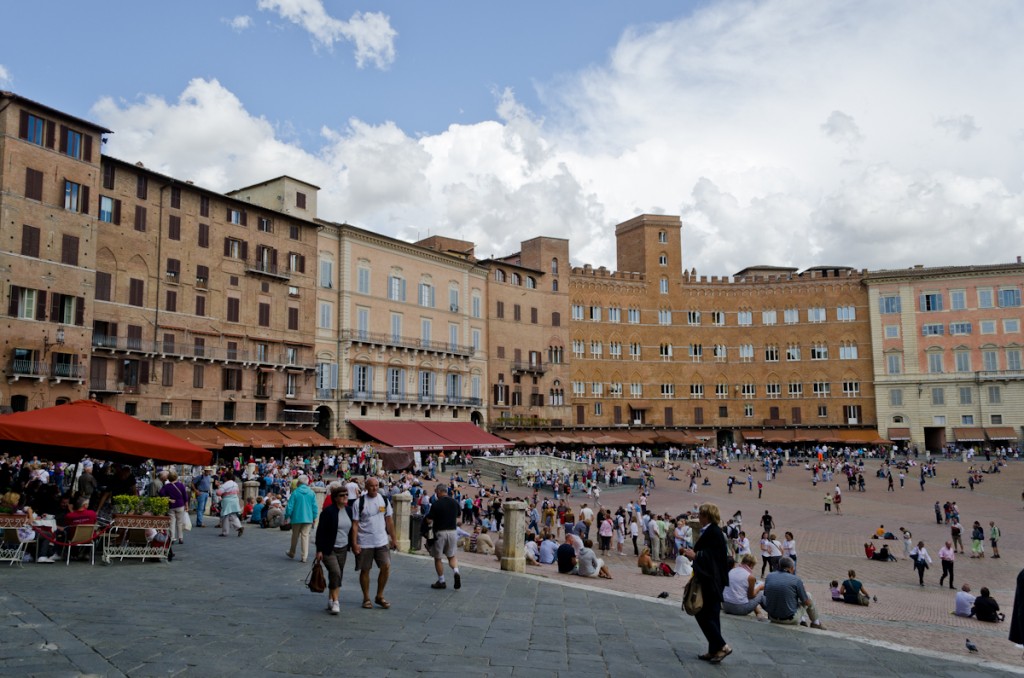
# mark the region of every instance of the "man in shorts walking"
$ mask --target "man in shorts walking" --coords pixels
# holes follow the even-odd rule
[[[461,589],[461,578],[456,557],[457,543],[456,525],[460,509],[458,503],[448,495],[448,486],[439,483],[435,492],[437,498],[433,503],[424,519],[429,523],[434,532],[434,541],[430,548],[431,555],[434,557],[435,569],[439,579],[430,586],[434,589],[443,589],[447,587],[444,574],[444,559],[447,558],[449,564],[452,569],[455,589]]]
[[[356,500],[353,512],[352,536],[350,540],[360,573],[360,585],[363,596],[362,608],[370,610],[373,606],[369,594],[371,568],[375,562],[379,570],[375,603],[386,610],[392,605],[382,596],[390,573],[390,550],[396,547],[392,509],[390,501],[379,494],[379,481],[372,477],[365,481],[366,494]]]

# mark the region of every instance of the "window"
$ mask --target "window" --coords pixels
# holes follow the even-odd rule
[[[589,307],[589,317],[590,321],[597,322],[601,322],[602,312],[602,307],[594,305]]]
[[[204,248],[209,248],[209,225],[201,222],[198,226],[198,246]]]
[[[687,311],[687,321],[688,325],[695,326],[699,326],[701,323],[701,311]]]
[[[748,418],[752,418],[754,415],[754,406],[751,404],[744,404],[744,417]]]
[[[811,323],[820,323],[826,321],[826,311],[824,307],[810,307],[807,312],[807,320]]]
[[[990,404],[1001,404],[1001,390],[999,386],[989,386],[987,389],[988,396],[988,400]]]
[[[788,385],[788,393],[789,397],[794,398],[799,398],[803,397],[803,382],[790,382]]]
[[[403,327],[403,316],[399,313],[392,313],[390,317],[391,339],[393,343],[400,343],[402,339]]]
[[[1021,307],[1021,293],[1020,289],[1014,288],[1008,288],[998,290],[998,305],[1000,308],[1015,307]]]
[[[474,318],[481,318],[482,301],[479,294],[474,293],[471,298],[471,316]],[[552,325],[557,326],[559,325],[552,320]]]
[[[943,373],[943,357],[941,352],[930,352],[928,355],[928,372],[934,374]]]
[[[71,157],[78,159],[82,159],[84,150],[83,135],[79,132],[68,128],[61,125],[60,151]]]
[[[762,325],[775,325],[777,321],[777,314],[775,310],[766,310],[762,312]]]
[[[452,312],[459,312],[460,306],[460,293],[459,288],[454,286],[449,288],[449,310]]]
[[[609,354],[610,358],[615,359],[621,359],[622,351],[622,346],[621,342],[609,342]]]
[[[837,306],[837,321],[848,322],[856,320],[856,309],[854,305]]]
[[[110,273],[97,271],[95,277],[95,299],[101,301],[111,301],[112,277]]]
[[[781,384],[777,383],[767,383],[765,389],[766,387],[766,397],[770,399],[777,399],[781,397]]]
[[[830,383],[823,381],[815,381],[812,385],[812,392],[814,396],[819,398],[828,397],[830,394]]]
[[[552,312],[551,317],[551,323],[552,327],[560,327],[560,312]]]
[[[14,286],[10,286],[10,297],[9,316],[24,319],[45,320],[45,312],[46,296],[45,292]]]
[[[320,260],[319,265],[320,272],[319,280],[319,284],[322,288],[331,289],[333,288],[333,260],[324,258]]]
[[[258,305],[258,325],[262,327],[270,327],[271,307],[270,303],[264,302],[260,302]]]
[[[228,322],[239,322],[240,310],[240,298],[229,297],[227,300],[227,307],[226,316]]]
[[[737,315],[737,319],[738,325],[743,326],[748,326],[752,325],[752,311],[739,311]]]
[[[690,386],[690,397],[696,399],[703,399],[705,394],[704,385],[701,383],[691,383]],[[674,387],[673,392],[674,394]]]
[[[972,387],[967,386],[967,387],[958,387],[959,403],[961,405],[968,405],[972,404],[973,397],[972,396],[973,392]]]
[[[660,266],[667,266],[668,262],[668,257],[664,254],[660,254],[658,260]]]
[[[630,383],[630,397],[642,397],[643,393],[643,389],[642,384],[638,383]]]
[[[435,306],[435,295],[434,286],[429,283],[420,283],[418,287],[418,302],[420,306],[434,308]]]
[[[509,277],[510,284],[516,286],[520,286],[522,281],[521,275],[517,272],[512,272]]]
[[[668,279],[664,277],[659,280],[659,292],[663,295],[668,294],[669,290],[669,283]]]
[[[786,361],[801,361],[801,350],[799,345],[795,344],[788,344],[786,351]]]
[[[956,372],[971,372],[971,357],[969,351],[957,351],[954,353],[955,359]]]
[[[992,288],[977,288],[978,302],[978,308],[983,309],[994,308],[994,297]]]
[[[729,394],[729,384],[719,383],[715,385],[715,395],[717,399],[722,399],[728,398]]]
[[[987,349],[982,351],[982,369],[986,371],[994,371],[998,370],[998,353],[994,350]]]
[[[120,224],[120,211],[121,205],[120,201],[106,196],[101,196],[99,204],[99,217],[100,221],[108,223]]]
[[[173,258],[168,258],[166,264],[166,277],[169,282],[178,283],[180,279],[180,260]]]
[[[898,325],[886,325],[884,328],[884,335],[886,339],[898,339],[900,335],[900,329]]]
[[[496,301],[496,318],[501,319],[505,317],[504,305],[504,301]]]
[[[591,382],[591,396],[599,397],[603,395],[603,382]]]
[[[922,326],[922,336],[942,336],[945,332],[945,328],[943,324],[926,324]]]
[[[671,325],[672,313],[670,310],[658,310],[658,323],[661,325]]]
[[[630,344],[630,358],[633,360],[640,360],[641,356],[641,344],[635,342]]]
[[[232,224],[245,226],[247,223],[247,219],[245,211],[231,208],[226,208],[226,221]]]
[[[137,177],[136,198],[143,200],[147,199],[148,193],[148,179],[145,175],[139,174]]]
[[[933,311],[939,311],[943,310],[943,299],[941,293],[925,293],[920,296],[920,305],[919,307],[922,312]]]
[[[700,344],[689,344],[689,356],[692,362],[701,362],[703,355],[703,346]]]
[[[1021,349],[1006,349],[1006,369],[1012,371],[1020,371],[1022,363],[1021,358]]]
[[[675,398],[675,391],[674,384],[661,384],[660,388],[662,398]]]
[[[745,383],[741,385],[741,396],[746,399],[753,399],[756,395],[756,388],[755,384],[751,383]]]
[[[364,294],[370,294],[370,277],[371,273],[370,269],[360,265],[357,270],[357,292]]]
[[[25,111],[21,111],[19,138],[40,146],[48,145],[51,149],[53,146],[53,123]],[[49,135],[50,139],[46,142],[46,131],[48,124],[50,129]]]
[[[723,418],[723,419],[728,417],[728,406],[719,406],[718,410],[718,414],[719,418]]]
[[[745,344],[739,346],[739,357],[741,362],[752,362],[754,355],[754,348],[752,344]]]
[[[845,381],[842,383],[843,395],[847,397],[860,397],[860,382],[854,381]]]
[[[572,381],[572,391],[574,396],[581,397],[585,395],[585,382]]]
[[[305,256],[295,252],[289,252],[288,257],[288,268],[290,272],[305,273]]]
[[[144,306],[144,280],[131,278],[129,282],[129,305],[137,306],[139,307]]]
[[[581,304],[573,304],[571,307],[571,317],[573,321],[584,321],[584,306]]]
[[[795,308],[784,309],[784,324],[797,324],[799,321],[799,310]]]
[[[901,354],[890,354],[886,356],[887,366],[887,374],[894,375],[901,374],[903,370],[902,367],[903,362]]]
[[[810,360],[828,360],[828,349],[827,344],[820,342],[816,342],[811,346],[810,353]]]
[[[209,267],[204,265],[197,265],[196,270],[195,287],[202,289],[207,289],[209,282]]]
[[[529,289],[536,289],[537,285],[536,280],[533,276],[525,276],[525,286]]]
[[[225,238],[224,245],[224,256],[232,258],[245,260],[247,257],[247,243],[233,238]]]
[[[879,298],[879,309],[884,313],[897,313],[901,311],[901,307],[900,298],[895,296],[887,296]]]
[[[494,274],[494,279],[496,282],[503,283],[506,281],[506,276],[504,271],[500,269],[495,269]]]
[[[944,388],[936,387],[931,389],[931,395],[932,405],[940,406],[945,404],[944,392]]]
[[[609,384],[609,395],[612,397],[621,397],[623,392],[622,382],[613,382]]]
[[[474,351],[479,351],[481,346],[482,334],[480,329],[475,328],[471,330],[471,346]],[[559,362],[561,362],[561,348],[559,346],[558,351]]]
[[[34,200],[41,201],[43,192],[43,172],[30,168],[26,168],[25,197]]]
[[[627,322],[631,324],[640,324],[640,309],[630,308],[627,312]]]
[[[712,325],[717,326],[725,326],[725,313],[721,311],[711,311],[711,319]]]
[[[961,424],[967,426],[974,425],[974,415],[961,415]]]
[[[203,388],[204,386],[205,366],[201,364],[193,364],[193,388]]]
[[[966,310],[966,290],[950,290],[950,308],[953,310]]]
[[[393,275],[388,277],[388,299],[394,301],[406,301],[406,282],[404,278]]]
[[[318,327],[322,329],[331,329],[333,325],[333,303],[320,300],[319,304],[318,323]]]
[[[585,355],[585,340],[572,340],[572,346],[573,354],[575,358],[583,358]]]
[[[603,343],[600,341],[590,341],[590,349],[592,357],[597,358],[601,358],[603,354]]]
[[[846,405],[843,407],[844,417],[847,423],[854,424],[859,423],[861,419],[861,405]]]
[[[667,233],[664,231],[659,231],[658,236],[658,242],[662,244],[666,244],[668,242],[667,237]]]
[[[663,361],[668,361],[672,359],[673,352],[673,348],[671,344],[659,344],[659,355]]]
[[[40,230],[35,227],[27,225],[23,225],[22,230],[21,255],[38,258],[40,254]]]
[[[713,346],[713,351],[714,357],[716,362],[725,362],[727,358],[727,349],[726,345],[722,344],[717,344]]]
[[[999,425],[1003,424],[1003,416],[1000,414],[991,414],[990,417],[990,423],[993,425]]]
[[[610,307],[607,309],[608,321],[612,323],[621,323],[621,309],[618,307]]]
[[[177,290],[166,290],[166,297],[165,310],[172,312],[177,312]]]
[[[64,185],[64,209],[73,212],[88,213],[89,191],[89,187],[81,185],[77,183],[65,180]]]
[[[950,335],[970,335],[972,332],[972,323],[968,322],[951,322],[949,326],[950,331]]]
[[[208,217],[210,213],[210,202],[208,196],[200,196],[200,216]]]
[[[996,334],[997,330],[997,325],[995,320],[983,320],[979,322],[980,334],[987,335]]]
[[[840,343],[840,355],[839,353],[840,360],[856,360],[858,357],[858,348],[855,342],[850,341],[846,341]]]
[[[1020,319],[1016,318],[1011,319],[1003,319],[1003,332],[1008,334],[1013,333],[1020,333]]]
[[[288,318],[287,325],[288,329],[293,331],[298,330],[300,325],[299,320],[299,308],[295,307],[288,307]]]
[[[769,345],[765,347],[765,361],[770,362],[778,362],[780,357],[780,351],[778,346],[774,345]]]

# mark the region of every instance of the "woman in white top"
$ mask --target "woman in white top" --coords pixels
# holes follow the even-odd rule
[[[771,552],[771,542],[768,532],[763,532],[760,541],[760,554],[762,562],[761,572],[761,576],[763,579],[765,573],[765,569],[769,567]]]
[[[753,555],[748,553],[741,558],[728,573],[728,583],[723,592],[722,610],[728,614],[744,616],[752,612],[761,620],[767,620],[767,615],[761,607],[764,601],[763,585],[757,585],[757,579],[752,572],[752,568],[757,562]]]
[[[736,556],[741,557],[748,554],[752,554],[749,538],[746,535],[744,531],[740,531],[736,543]]]
[[[775,534],[770,534],[768,542],[768,553],[769,569],[772,573],[779,569],[779,562],[783,554],[781,542],[777,538]]]
[[[914,561],[914,566],[918,573],[920,586],[924,587],[924,572],[931,564],[932,560],[926,549],[923,541],[919,541],[916,547],[909,552]]]
[[[795,539],[793,534],[790,530],[785,533],[785,538],[782,544],[783,555],[790,557],[794,563],[794,573],[797,560],[797,556]]]

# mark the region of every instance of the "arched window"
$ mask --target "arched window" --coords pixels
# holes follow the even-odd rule
[[[556,293],[559,289],[558,279],[553,279],[552,282],[552,291]]]
[[[554,275],[558,275],[558,259],[554,257],[551,261],[551,273]]]
[[[536,279],[531,276],[526,276],[526,287],[529,289],[536,289]]]
[[[513,272],[510,276],[510,283],[517,286],[521,285],[521,277],[519,273]]]
[[[500,269],[495,269],[494,276],[495,281],[501,283],[505,282],[506,278],[504,271]]]

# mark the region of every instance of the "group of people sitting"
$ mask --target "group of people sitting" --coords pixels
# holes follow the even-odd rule
[[[565,535],[563,544],[558,544],[551,533],[547,532],[537,535],[527,534],[525,555],[526,565],[537,566],[548,564],[557,564],[557,569],[560,574],[569,574],[587,577],[613,578],[603,560],[597,556],[593,549],[593,542],[589,539],[585,539],[570,531]]]
[[[964,583],[955,596],[953,615],[963,617],[973,617],[980,621],[997,623],[1005,620],[1005,615],[1001,612],[998,603],[990,596],[990,590],[986,587],[982,587],[978,596],[972,595],[970,584]]]
[[[830,584],[830,592],[832,600],[849,604],[868,606],[872,600],[872,597],[860,581],[856,577],[855,570],[851,569],[848,572],[848,578],[840,584],[837,580],[833,580]],[[877,601],[877,596],[873,599]]]

